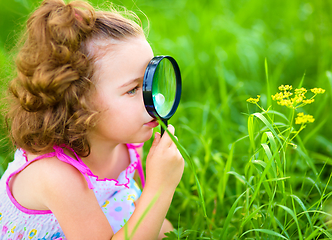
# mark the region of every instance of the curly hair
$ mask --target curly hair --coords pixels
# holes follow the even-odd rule
[[[122,40],[129,37],[144,36],[143,28],[137,23],[138,17],[130,12],[128,17],[113,9],[109,11],[95,11],[93,7],[84,1],[76,1],[66,4],[61,0],[44,0],[39,8],[28,18],[24,43],[16,58],[17,72],[17,77],[11,81],[9,88],[10,98],[9,110],[6,116],[7,123],[13,144],[17,147],[33,153],[44,153],[50,151],[54,145],[65,145],[71,147],[79,156],[87,156],[90,152],[90,148],[86,133],[94,124],[99,112],[90,105],[89,97],[94,84],[92,78],[94,70],[94,57],[89,53],[88,44],[92,39],[113,39]]]

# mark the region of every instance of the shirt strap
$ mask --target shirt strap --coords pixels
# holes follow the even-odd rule
[[[69,147],[65,145],[61,146],[64,147],[71,151],[75,155],[76,159],[73,158],[64,153],[63,148],[62,148],[58,146],[54,146],[53,149],[55,150],[55,154],[58,159],[73,166],[79,171],[80,171],[86,180],[88,184],[89,189],[94,189],[94,187],[89,178],[88,175],[93,175],[93,173],[91,171],[85,164],[72,148]]]
[[[145,144],[143,143],[140,144],[135,144],[137,145],[131,144],[127,144],[128,149],[133,149],[135,152],[137,160],[138,161],[137,168],[136,168],[138,172],[142,185],[143,189],[145,185],[145,178],[143,169],[142,165],[141,158],[137,150],[137,148],[139,148],[143,146]]]

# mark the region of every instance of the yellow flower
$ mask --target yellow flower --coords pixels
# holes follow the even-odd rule
[[[273,100],[277,100],[275,101],[281,100],[285,97],[284,96],[282,92],[278,93],[276,93],[276,94],[271,96]]]
[[[299,98],[296,94],[293,98],[289,98],[293,95],[295,95],[290,91],[292,90],[292,86],[290,85],[282,85],[277,88],[281,91],[279,93],[275,93],[277,94],[271,96],[272,100],[277,101],[277,104],[283,106],[285,106],[289,108],[294,108],[294,103],[298,103],[302,101],[303,98],[299,99]]]
[[[307,90],[305,88],[302,87],[298,89],[294,89],[296,90],[294,91],[296,95],[303,96],[305,95],[303,94],[307,93]]]
[[[301,96],[295,95],[293,99],[292,97],[292,102],[298,104],[302,102],[303,101],[303,97]]]
[[[247,102],[255,104],[259,101],[260,97],[260,95],[257,95],[257,98],[250,98],[246,100]]]
[[[288,91],[284,91],[283,93],[283,97],[286,98],[288,98],[294,94]]]
[[[315,94],[322,94],[326,91],[324,89],[320,88],[314,88],[310,90],[312,91],[310,92],[313,92]]]
[[[303,100],[303,103],[308,104],[312,104],[310,103],[314,102],[314,99],[306,99],[308,100]]]
[[[314,120],[313,116],[308,114],[309,115],[306,115],[302,112],[297,114],[297,118],[295,120],[295,124],[301,124],[310,123],[314,122],[315,118]]]
[[[293,90],[292,89],[292,85],[282,85],[277,88],[281,91]]]
[[[282,105],[280,106],[292,107],[293,105],[291,100],[287,99],[282,99],[282,100],[277,102],[277,104]]]
[[[277,105],[285,106],[289,108],[296,109],[305,105],[310,104],[315,101],[313,100],[314,96],[310,99],[306,99],[305,93],[306,94],[307,93],[307,89],[303,87],[295,89],[294,88],[294,93],[291,92],[293,86],[289,85],[282,85],[277,88],[282,92],[276,93],[277,94],[271,96],[273,101],[277,101]],[[315,88],[311,89],[311,91],[316,94],[320,94],[325,92],[325,90],[320,88]]]

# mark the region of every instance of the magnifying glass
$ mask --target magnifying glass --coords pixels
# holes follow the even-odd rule
[[[167,127],[167,121],[172,117],[176,110],[179,104],[181,95],[181,76],[179,67],[175,59],[169,56],[155,56],[149,63],[147,67],[144,75],[143,86],[143,96],[145,107],[147,111],[151,116],[155,118],[159,117],[165,124]],[[165,132],[161,126],[161,128],[161,135]]]

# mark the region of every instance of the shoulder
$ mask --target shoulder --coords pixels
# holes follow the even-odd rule
[[[80,172],[77,168],[70,164],[62,161],[57,158],[57,156],[45,158],[33,162],[23,171],[29,172],[30,177],[35,176],[40,180],[47,183],[60,183],[64,181],[70,180],[81,179],[82,174]]]
[[[57,207],[58,203],[61,207],[64,201],[74,202],[78,199],[89,197],[94,197],[93,190],[89,189],[88,184],[82,173],[75,167],[70,164],[61,161],[54,157],[44,161],[40,162],[42,172],[43,172],[40,180],[43,181],[40,188],[42,196],[41,197],[49,209],[54,210],[51,208]]]
[[[35,179],[34,183],[38,186],[36,190],[35,200],[41,201],[47,210],[51,210],[55,216],[67,238],[70,239],[103,239],[99,235],[107,235],[109,240],[113,234],[112,230],[105,216],[100,207],[93,191],[94,190],[89,189],[87,182],[82,173],[72,165],[64,162],[55,157],[39,160],[31,164],[31,170],[35,173],[39,172],[39,179]]]
[[[35,165],[35,172],[39,172],[39,179],[37,180],[41,182],[41,188],[42,192],[51,195],[57,195],[66,194],[69,192],[75,192],[88,189],[88,185],[83,175],[77,168],[70,164],[62,161],[55,157],[44,159],[36,161],[37,162],[31,165]]]
[[[69,193],[76,194],[81,191],[88,191],[88,185],[81,172],[71,165],[61,161],[56,157],[50,157],[48,158],[44,158],[33,162],[17,175],[14,180],[12,186],[12,192],[13,194],[20,204],[27,208],[48,209],[49,201],[60,196],[67,196]]]

